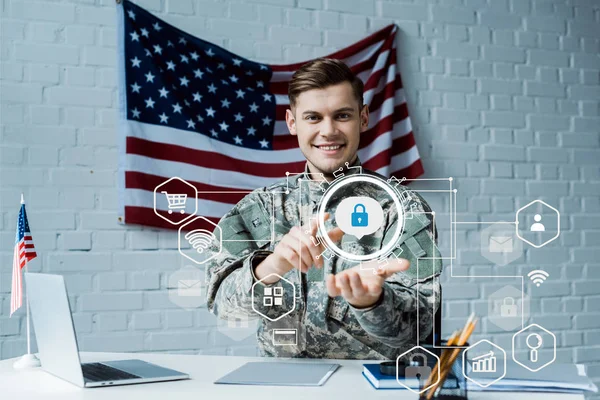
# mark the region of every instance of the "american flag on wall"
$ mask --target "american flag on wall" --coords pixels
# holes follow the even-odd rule
[[[24,201],[22,200],[18,218],[13,259],[13,265],[11,291],[10,316],[22,306],[23,293],[22,292],[22,270],[26,264],[37,256],[34,246],[32,236],[30,230],[26,213]]]
[[[296,173],[304,171],[305,159],[299,149],[296,137],[290,135],[285,122],[285,112],[289,105],[287,93],[290,77],[303,63],[284,65],[270,65],[254,62],[234,54],[216,45],[190,35],[168,24],[131,2],[125,0],[118,6],[120,119],[119,124],[119,197],[121,222],[171,228],[176,228],[154,214],[154,189],[169,178],[177,176],[194,185],[198,191],[198,214],[216,222],[250,191],[285,178],[287,172]],[[364,167],[388,176],[415,178],[424,173],[413,135],[400,75],[398,71],[395,41],[397,26],[390,25],[358,42],[326,57],[342,59],[365,84],[364,99],[370,110],[369,130],[361,134],[359,157]],[[167,202],[159,201],[156,208],[166,215]],[[185,211],[193,214],[194,208],[188,204]],[[188,200],[196,194],[192,191],[188,193]]]

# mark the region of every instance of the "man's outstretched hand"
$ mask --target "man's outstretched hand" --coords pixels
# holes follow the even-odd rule
[[[275,247],[273,253],[266,257],[255,269],[255,276],[266,284],[271,284],[276,282],[280,279],[276,276],[266,277],[274,273],[281,276],[293,269],[298,269],[305,274],[311,266],[318,268],[322,268],[324,263],[323,258],[319,256],[325,251],[325,246],[317,240],[318,224],[311,225],[306,226],[298,227],[293,227],[281,240]],[[344,233],[338,226],[327,232],[330,239],[335,242],[339,241],[342,237]],[[324,220],[328,220],[330,214],[325,212]],[[317,247],[314,243],[318,243]]]
[[[382,268],[378,268],[379,264],[378,260],[374,260],[358,266],[343,271],[335,275],[331,274],[327,276],[326,281],[327,290],[330,297],[342,296],[351,306],[358,308],[366,308],[375,304],[379,299],[382,294],[382,287],[386,279],[395,273],[407,270],[411,263],[405,259],[389,259],[387,264]]]

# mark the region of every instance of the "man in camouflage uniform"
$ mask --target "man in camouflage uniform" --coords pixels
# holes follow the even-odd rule
[[[289,89],[291,110],[287,111],[286,120],[291,133],[298,136],[300,148],[307,159],[305,172],[252,192],[239,202],[219,223],[222,231],[222,251],[207,263],[208,305],[211,312],[224,319],[241,317],[260,318],[257,339],[262,354],[269,356],[370,359],[394,359],[417,344],[417,334],[422,341],[431,333],[434,316],[439,307],[441,261],[435,242],[431,210],[421,197],[399,185],[394,185],[402,198],[403,211],[397,210],[389,195],[375,185],[346,185],[329,199],[326,210],[332,217],[341,200],[350,196],[365,196],[378,200],[384,212],[384,222],[376,232],[358,239],[326,221],[326,229],[330,239],[350,254],[371,254],[388,244],[403,214],[407,215],[394,253],[404,258],[392,257],[383,263],[378,259],[360,264],[335,255],[323,245],[315,225],[308,222],[317,212],[325,191],[336,183],[334,172],[342,171],[345,177],[361,174],[386,179],[373,172],[360,168],[357,152],[360,133],[368,129],[368,109],[362,98],[363,85],[342,62],[320,58],[305,65],[294,74]],[[276,346],[273,339],[273,329],[298,329],[298,344],[293,346]],[[282,304],[277,307],[262,307],[266,288],[283,288]],[[259,316],[257,309],[270,318]],[[218,253],[218,243],[211,250]],[[282,310],[292,311],[283,317]]]

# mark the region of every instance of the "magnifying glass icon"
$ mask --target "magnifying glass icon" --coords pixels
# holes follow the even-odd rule
[[[533,362],[537,362],[538,360],[538,349],[542,346],[543,342],[543,341],[542,337],[538,334],[536,333],[532,333],[527,336],[526,341],[527,346],[530,348],[530,361]]]

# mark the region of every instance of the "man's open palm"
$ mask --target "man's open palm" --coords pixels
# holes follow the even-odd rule
[[[326,281],[327,290],[330,297],[342,296],[351,305],[358,308],[365,308],[374,305],[379,299],[382,293],[382,287],[386,279],[395,273],[407,270],[411,263],[405,259],[389,259],[388,264],[379,269],[380,264],[377,259],[341,272],[335,275],[328,275]]]

